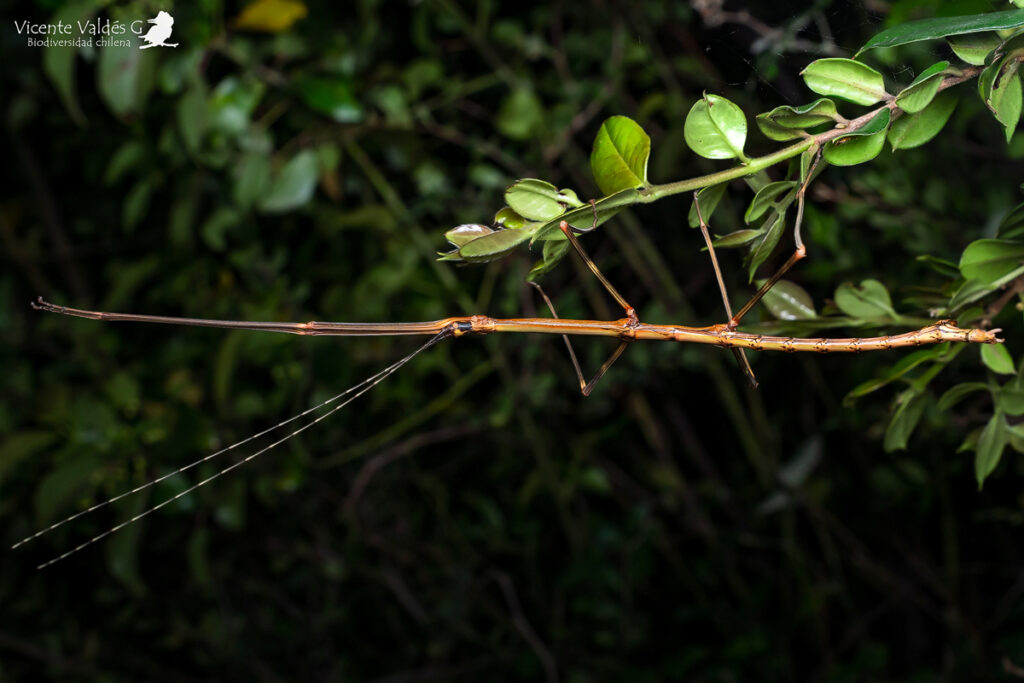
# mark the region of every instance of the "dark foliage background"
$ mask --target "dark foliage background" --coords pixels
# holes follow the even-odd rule
[[[956,448],[992,411],[981,397],[940,415],[931,403],[906,452],[884,453],[881,441],[896,392],[889,388],[844,405],[844,394],[894,362],[892,355],[753,358],[762,388],[750,391],[726,352],[669,345],[633,345],[588,399],[580,398],[563,345],[555,338],[504,336],[453,340],[425,352],[359,402],[267,455],[44,572],[33,567],[215,470],[214,462],[64,528],[0,561],[0,678],[8,680],[816,680],[1003,680],[1024,664],[1021,466],[1010,454],[979,494],[970,455]],[[117,3],[97,15],[131,20],[170,10],[180,47],[106,59],[95,52],[51,64],[12,30],[12,21],[89,13],[89,6],[51,1],[4,6],[2,87],[7,176],[0,205],[3,399],[0,409],[0,513],[4,543],[284,419],[376,372],[416,346],[410,339],[305,339],[282,335],[90,322],[34,313],[26,304],[37,295],[74,306],[197,317],[293,320],[427,320],[475,312],[504,316],[547,314],[523,278],[536,254],[462,268],[435,262],[446,229],[463,222],[489,222],[511,180],[532,175],[596,197],[586,158],[602,119],[622,113],[639,121],[654,139],[650,178],[662,183],[722,168],[685,150],[684,115],[703,90],[727,96],[748,113],[810,101],[798,71],[820,53],[847,56],[888,22],[992,9],[987,2],[779,2],[725,17],[715,3],[623,3],[308,2],[308,15],[289,25],[286,6],[270,4],[263,32],[243,29],[235,3]],[[921,314],[920,295],[946,284],[918,255],[957,260],[966,243],[990,233],[1017,199],[1024,152],[1019,135],[1009,147],[976,98],[964,98],[950,125],[929,145],[848,169],[829,168],[817,183],[805,227],[811,255],[792,275],[821,305],[842,281],[882,280],[900,310]],[[622,214],[585,240],[589,251],[646,320],[706,324],[723,318],[700,235],[684,225],[689,199],[680,197]],[[580,265],[569,258],[544,283],[564,317],[617,317],[614,305]],[[923,43],[871,55],[888,79],[907,82],[946,48]],[[986,381],[977,349],[968,349],[936,382],[937,392],[963,380]],[[739,183],[714,218],[719,233],[739,227],[747,196]],[[721,254],[737,303],[750,293],[738,253]],[[1012,351],[1020,350],[1020,314],[1010,306],[999,320]],[[596,369],[614,345],[577,341],[586,368]],[[774,149],[754,132],[751,151]]]

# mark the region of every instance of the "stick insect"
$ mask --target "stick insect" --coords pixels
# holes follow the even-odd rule
[[[710,235],[695,195],[694,199],[702,235],[708,250],[729,321],[705,327],[646,323],[604,275],[584,249],[573,227],[563,220],[558,227],[582,261],[624,311],[624,318],[608,321],[559,318],[549,297],[534,283],[553,317],[503,319],[480,315],[453,317],[427,322],[360,323],[356,322],[259,322],[202,319],[95,311],[55,305],[40,298],[30,305],[36,310],[95,320],[118,322],[138,322],[286,333],[305,336],[375,336],[430,335],[428,342],[365,380],[311,408],[189,464],[94,505],[54,523],[15,543],[13,550],[68,523],[240,447],[330,405],[329,409],[282,437],[170,497],[125,520],[38,566],[39,570],[64,559],[118,531],[237,468],[303,432],[337,412],[400,369],[417,355],[447,338],[498,333],[532,333],[561,335],[566,343],[582,392],[586,397],[632,342],[643,340],[705,344],[731,349],[752,386],[758,386],[755,376],[743,350],[828,353],[872,351],[950,342],[1000,344],[999,329],[988,330],[959,328],[953,320],[942,320],[914,331],[889,336],[842,338],[808,338],[769,336],[738,331],[739,323],[794,264],[806,256],[806,248],[799,235],[806,181],[798,192],[798,216],[794,231],[797,250],[734,315]],[[615,337],[620,343],[589,381],[585,378],[569,338],[574,335]]]

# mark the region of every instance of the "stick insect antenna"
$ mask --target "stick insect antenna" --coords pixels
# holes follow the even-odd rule
[[[417,355],[453,334],[452,328],[446,328],[418,348],[386,368],[339,394],[282,422],[212,454],[206,456],[188,465],[100,503],[57,522],[14,544],[12,550],[66,523],[130,495],[141,491],[169,477],[187,470],[309,414],[351,393],[355,393],[323,414],[263,448],[228,466],[182,491],[114,526],[69,550],[39,565],[36,569],[43,569],[70,556],[137,521],[153,512],[190,493],[291,439],[348,405],[405,365]]]

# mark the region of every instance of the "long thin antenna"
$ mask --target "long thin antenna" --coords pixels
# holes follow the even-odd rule
[[[341,393],[276,425],[183,467],[176,471],[153,480],[130,491],[125,492],[57,522],[16,543],[12,548],[16,548],[66,523],[125,497],[143,490],[175,474],[185,471],[306,415],[354,391],[353,395],[330,410],[265,447],[226,467],[188,488],[134,516],[114,526],[60,555],[39,565],[36,569],[42,569],[62,560],[137,521],[155,511],[222,476],[296,436],[343,408],[398,370],[420,353],[453,334],[453,329],[447,327],[415,350],[381,371]]]

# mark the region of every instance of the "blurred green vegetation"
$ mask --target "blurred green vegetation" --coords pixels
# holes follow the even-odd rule
[[[966,348],[935,378],[905,451],[885,452],[886,431],[901,391],[890,386],[844,404],[851,389],[890,371],[900,354],[825,356],[751,355],[762,387],[751,391],[728,352],[666,344],[633,344],[588,399],[581,398],[563,344],[557,338],[499,335],[446,342],[425,352],[364,398],[285,445],[44,572],[32,568],[217,470],[216,460],[6,555],[0,566],[0,678],[7,680],[816,680],[1001,680],[1024,665],[1021,460],[1010,450],[979,494],[971,452],[957,451],[993,414],[986,392],[940,411],[936,397],[958,383],[992,381],[976,347]],[[560,3],[379,2],[115,3],[42,1],[4,6],[10,21],[135,20],[171,11],[178,49],[29,48],[7,21],[3,36],[2,104],[9,172],[0,206],[3,396],[0,406],[0,516],[7,546],[38,528],[285,419],[374,373],[416,347],[412,339],[338,339],[92,322],[32,312],[35,296],[77,307],[225,319],[411,321],[474,313],[508,317],[547,314],[524,278],[538,255],[523,249],[503,261],[460,267],[436,261],[445,231],[460,223],[489,223],[511,181],[532,176],[599,197],[588,169],[590,146],[602,119],[620,113],[639,121],[652,137],[651,180],[662,183],[723,168],[686,151],[684,116],[705,90],[731,99],[749,115],[811,100],[798,72],[819,55],[849,56],[882,27],[919,17],[989,11],[987,1],[778,2],[743,16],[714,2]],[[921,317],[951,283],[934,259],[957,262],[967,243],[993,234],[1020,197],[1024,137],[1009,141],[977,97],[964,97],[945,130],[930,144],[847,169],[829,168],[814,186],[803,232],[811,254],[790,276],[821,304],[844,282],[881,281],[899,312]],[[646,321],[703,324],[722,321],[721,304],[699,233],[687,227],[688,196],[621,213],[585,241],[590,253]],[[544,282],[563,317],[613,318],[616,306],[575,259],[566,259]],[[938,43],[917,43],[868,55],[888,81],[905,83],[950,51]],[[738,230],[748,198],[729,193],[713,217],[716,233]],[[737,303],[752,293],[738,253],[719,254]],[[997,318],[1014,359],[1021,351],[1021,313],[1010,303]],[[577,341],[585,369],[596,370],[615,344]],[[765,154],[778,146],[752,133],[749,153]],[[789,253],[784,245],[760,272],[765,275]]]

